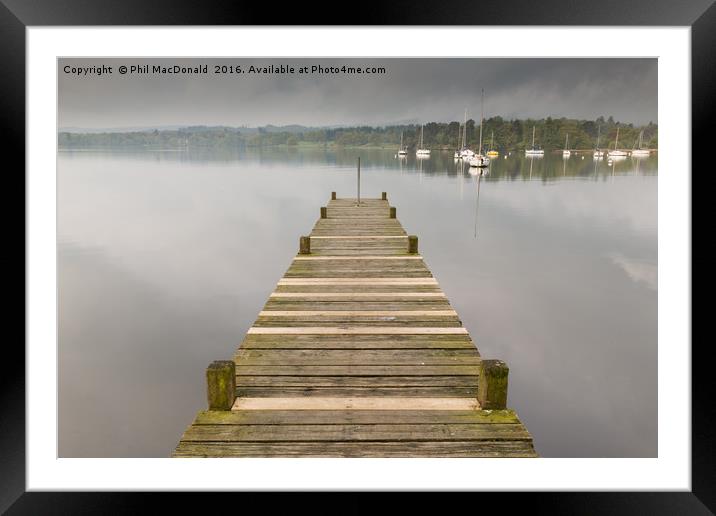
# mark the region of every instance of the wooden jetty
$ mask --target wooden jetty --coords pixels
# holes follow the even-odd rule
[[[214,362],[206,369],[209,410],[199,412],[173,452],[174,457],[536,457],[531,436],[514,411],[506,408],[508,367],[500,360],[482,360],[469,334],[418,252],[418,237],[408,235],[396,218],[396,208],[390,206],[385,193],[378,199],[336,199],[335,191],[309,236],[300,237],[299,251],[231,360]]]

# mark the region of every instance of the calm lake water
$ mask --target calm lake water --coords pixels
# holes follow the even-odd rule
[[[64,457],[167,457],[198,410],[206,407],[204,369],[213,360],[230,358],[297,251],[299,235],[308,233],[333,190],[341,197],[355,196],[355,161],[361,155],[363,197],[377,197],[385,190],[407,232],[419,235],[421,252],[485,358],[503,358],[510,367],[509,406],[515,409],[533,435],[537,452],[546,457],[655,457],[657,451],[657,158],[595,163],[591,158],[551,156],[529,160],[518,154],[494,160],[488,175],[478,181],[448,153],[434,153],[429,160],[395,160],[394,151],[266,149],[242,154],[199,151],[61,151],[58,160],[59,365],[59,454]]]

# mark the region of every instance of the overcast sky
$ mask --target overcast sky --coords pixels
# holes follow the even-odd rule
[[[571,117],[593,119],[601,115],[625,122],[639,123],[657,122],[657,59],[649,59],[249,59],[60,59],[58,68],[59,106],[59,127],[88,129],[190,125],[254,126],[299,124],[308,126],[361,125],[461,120],[467,107],[469,117],[480,119],[480,88],[485,89],[485,117],[497,115],[509,118]],[[213,73],[215,64],[241,66],[291,65],[297,70],[302,66],[373,66],[386,68],[386,73],[373,75],[309,74],[219,75]],[[206,63],[209,73],[192,75],[118,74],[119,66],[141,65],[192,66]],[[65,67],[96,67],[102,65],[113,66],[113,73],[79,75],[64,72]]]

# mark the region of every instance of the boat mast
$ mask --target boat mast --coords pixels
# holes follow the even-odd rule
[[[490,150],[493,150],[494,131],[491,131],[491,139]]]
[[[484,89],[482,89],[481,92],[481,117],[480,124],[479,141],[479,145],[478,154],[482,156],[482,132],[483,128],[484,108]]]
[[[466,124],[467,120],[467,109],[466,107],[464,117],[463,136],[463,148],[464,150],[467,146],[466,128],[467,128]]]
[[[615,152],[617,149],[618,139],[619,131],[619,127],[617,127],[617,131],[615,141]]]
[[[566,135],[565,150],[568,150],[568,132]]]
[[[422,150],[423,146],[423,141],[424,127],[425,126],[421,125],[421,132],[420,147]]]
[[[533,131],[532,146],[533,151],[535,148],[535,127],[533,124]]]
[[[598,127],[598,135],[597,139],[596,150],[599,150],[600,131],[600,124]]]

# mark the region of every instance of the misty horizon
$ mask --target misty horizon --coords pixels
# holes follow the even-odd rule
[[[58,132],[81,133],[113,133],[144,132],[157,130],[162,131],[176,131],[195,128],[217,129],[226,128],[240,132],[241,130],[256,131],[269,128],[273,129],[277,132],[292,132],[328,129],[332,130],[341,129],[350,129],[360,127],[380,128],[395,127],[408,127],[422,125],[417,121],[399,121],[378,125],[356,125],[344,124],[317,126],[311,126],[298,124],[282,125],[269,124],[262,126],[232,125],[181,124],[165,126],[152,125],[129,127],[99,127],[95,128],[83,127],[58,127]],[[501,117],[506,121],[523,120],[533,120],[537,122],[550,118],[557,120],[564,117],[549,117],[521,119]],[[639,126],[651,124],[657,124],[653,120],[640,124],[619,120],[614,120],[615,124]],[[440,121],[427,121],[422,124],[426,125],[432,123],[451,123],[456,122],[463,124],[463,120],[442,120]],[[468,118],[468,122],[479,122],[471,118]],[[599,115],[606,120],[610,117]],[[596,121],[599,117],[588,120]],[[499,117],[499,113],[492,116]]]

